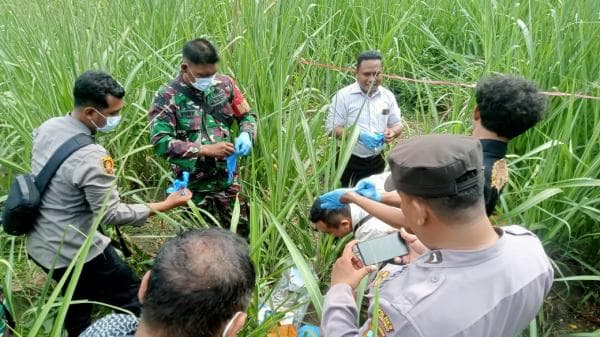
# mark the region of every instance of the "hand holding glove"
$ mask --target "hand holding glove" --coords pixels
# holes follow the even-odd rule
[[[367,147],[371,149],[374,149],[384,144],[384,135],[381,133],[373,133],[361,130],[359,134],[359,136],[358,140]]]
[[[248,132],[242,132],[236,140],[235,143],[235,153],[242,156],[245,156],[251,152],[252,148],[252,142],[250,136]]]
[[[369,199],[379,202],[383,199],[379,191],[378,192],[374,183],[368,180],[361,180],[357,185],[354,190],[357,193]]]
[[[320,196],[319,199],[321,203],[321,208],[328,209],[337,209],[344,208],[345,204],[340,201],[340,198],[347,192],[352,190],[345,188],[341,188],[333,191],[328,192]]]
[[[182,195],[186,194],[185,193],[185,189],[186,189],[189,182],[189,177],[190,173],[188,171],[184,171],[182,174],[182,178],[181,180],[177,179],[174,181],[172,185],[168,188],[166,192],[169,193],[173,193],[178,191],[182,191]]]

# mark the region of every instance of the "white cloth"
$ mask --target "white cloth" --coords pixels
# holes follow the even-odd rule
[[[382,221],[377,218],[373,216],[357,228],[356,227],[362,219],[370,215],[369,213],[357,205],[355,204],[349,204],[350,210],[351,211],[352,225],[353,230],[355,239],[363,241],[379,237],[396,230],[395,228],[388,225]]]

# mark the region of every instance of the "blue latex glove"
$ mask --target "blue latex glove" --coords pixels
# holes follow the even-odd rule
[[[226,159],[228,176],[228,183],[231,183],[233,180],[237,165],[237,159],[238,155],[237,152],[232,153],[234,154],[229,155]]]
[[[321,203],[321,208],[328,209],[340,209],[345,207],[345,204],[341,203],[340,199],[342,195],[351,190],[346,188],[341,188],[324,194],[318,197]]]
[[[306,324],[308,325],[303,325],[297,332],[297,336],[300,337],[320,337],[320,331],[319,327],[312,325],[310,325]]]
[[[382,198],[381,194],[378,192],[374,183],[368,180],[361,180],[357,185],[354,190],[358,194],[375,201],[379,202],[383,199]]]
[[[189,172],[185,171],[182,174],[182,180],[176,179],[173,183],[166,191],[168,193],[173,193],[177,191],[182,191],[187,188],[187,186],[189,182]],[[184,191],[182,195],[185,193]]]
[[[371,149],[374,149],[384,144],[384,137],[383,133],[373,133],[361,130],[359,134],[359,139],[358,137],[359,142],[360,142],[366,146]]]
[[[247,132],[242,132],[236,140],[235,143],[235,152],[239,155],[244,156],[250,153],[252,149],[252,142],[250,136]]]

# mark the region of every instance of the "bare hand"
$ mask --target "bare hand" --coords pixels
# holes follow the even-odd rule
[[[164,202],[165,202],[169,210],[170,209],[180,206],[185,205],[186,205],[188,201],[192,198],[192,192],[188,189],[182,189],[184,190],[177,191],[172,193],[168,195]]]
[[[349,190],[340,196],[339,199],[340,202],[346,204],[351,203],[353,199],[351,198],[356,197],[360,195],[351,190]]]
[[[353,246],[358,243],[358,240],[353,240],[346,245],[342,254],[334,264],[331,276],[331,285],[333,286],[339,284],[349,284],[354,290],[363,278],[368,274],[376,270],[374,266],[359,267],[357,258],[353,255],[352,248]]]
[[[386,128],[384,132],[384,141],[385,143],[389,143],[396,138],[396,134],[395,133],[392,129],[388,128]]]
[[[234,153],[235,149],[233,144],[228,142],[220,142],[212,144],[201,145],[200,150],[200,155],[204,156],[213,157],[223,158],[228,156]]]
[[[400,231],[401,236],[406,242],[408,247],[409,253],[401,258],[401,264],[408,264],[417,259],[421,255],[430,250],[418,239],[416,235],[410,234],[403,228]]]

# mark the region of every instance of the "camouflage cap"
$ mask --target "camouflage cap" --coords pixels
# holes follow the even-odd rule
[[[452,135],[426,135],[428,136],[415,137],[398,144],[390,153],[388,159],[391,170],[391,174],[386,181],[384,186],[386,191],[398,190],[412,195],[430,198],[452,196],[477,184],[483,189],[484,180],[482,150],[480,141],[472,137]],[[458,178],[470,171],[476,171],[476,174],[460,182]]]

